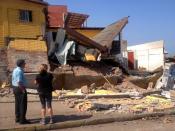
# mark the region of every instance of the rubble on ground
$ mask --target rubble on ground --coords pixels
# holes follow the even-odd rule
[[[136,85],[142,88],[147,89],[149,87],[150,89],[150,82],[152,85],[152,89],[156,84],[157,80],[162,76],[163,72],[162,70],[157,70],[159,71],[156,71],[152,73],[145,73],[146,75],[145,76],[143,75],[144,73],[142,75],[138,75],[132,76],[129,77],[130,81],[131,82]]]
[[[6,96],[7,95],[11,93],[12,91],[10,89],[10,84],[6,82],[3,82],[0,89],[0,97]]]
[[[166,109],[173,109],[175,104],[174,102],[169,99],[164,98],[159,95],[149,95],[139,99],[127,98],[119,99],[121,98],[111,99],[107,99],[103,98],[99,99],[70,99],[65,101],[65,102],[69,107],[74,108],[78,111],[82,112],[91,111],[106,111],[103,113],[110,113],[116,111],[114,112],[123,113],[149,113],[162,111]]]
[[[8,88],[4,89],[0,89],[0,97],[6,96],[7,95],[11,93],[10,89]]]
[[[92,82],[90,85],[86,84],[77,89],[61,92],[63,91],[59,91],[57,94],[58,99],[66,103],[69,107],[77,109],[77,111],[96,111],[102,111],[106,114],[113,112],[124,113],[149,113],[163,111],[166,109],[170,109],[174,108],[175,102],[173,97],[175,93],[173,92],[172,92],[168,94],[161,90],[157,90],[154,88],[156,80],[161,76],[162,72],[161,71],[157,71],[148,75],[149,76],[136,76],[132,77],[128,76],[123,77],[125,76],[119,71],[118,70],[115,74],[116,75],[120,76],[120,80],[116,84],[112,83],[109,79],[105,79],[108,75],[114,75],[114,73],[114,72],[108,73],[110,74],[104,75],[102,72],[101,75],[103,75],[105,82],[99,86],[95,83]],[[99,74],[99,72],[94,72],[93,67],[90,74],[93,72],[93,74]],[[80,71],[75,72],[81,74],[82,72]],[[139,82],[142,84],[137,84],[137,82]],[[80,67],[78,68],[82,68],[84,67]],[[83,74],[85,73],[84,71]]]

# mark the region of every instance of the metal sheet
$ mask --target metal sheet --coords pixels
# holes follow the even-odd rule
[[[94,41],[83,35],[75,30],[68,27],[64,28],[66,29],[66,33],[75,41],[82,45],[87,47],[96,48],[103,52],[104,52],[108,49],[107,48]]]
[[[89,16],[85,14],[74,13],[72,12],[68,12],[67,17],[66,15],[65,26],[68,26],[70,28],[78,28],[82,27],[82,26],[86,20]]]
[[[115,38],[118,34],[119,36],[119,34],[128,22],[128,17],[126,17],[108,26],[98,34],[94,37],[91,39],[103,46],[105,46],[109,48],[110,46],[111,48],[112,42]]]

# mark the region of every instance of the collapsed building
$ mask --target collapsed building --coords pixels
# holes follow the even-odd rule
[[[127,63],[124,59],[126,53],[127,47],[127,42],[121,39],[122,30],[128,22],[128,16],[106,27],[86,27],[88,15],[70,12],[68,12],[67,6],[49,6],[46,2],[38,0],[16,0],[15,5],[16,9],[12,7],[13,5],[11,0],[4,1],[4,0],[0,2],[2,8],[0,8],[0,14],[5,14],[0,17],[1,25],[1,29],[7,29],[2,31],[3,34],[0,36],[1,42],[0,40],[2,58],[1,65],[1,81],[6,81],[9,75],[8,72],[11,73],[13,69],[16,65],[16,60],[20,58],[25,59],[28,64],[25,71],[28,79],[29,79],[30,86],[34,86],[31,81],[34,77],[38,70],[38,66],[42,63],[50,64],[53,70],[56,68],[53,66],[59,67],[60,65],[64,65],[69,64],[68,61],[72,61],[76,65],[74,61],[89,62],[93,61],[98,63],[101,59],[105,59],[120,60],[120,64],[127,65]],[[112,69],[112,65],[110,68]],[[89,74],[90,76],[93,74]]]
[[[75,44],[76,46],[75,48],[77,53],[79,53],[79,56],[83,56],[80,59],[95,61],[102,59],[108,59],[110,58],[117,59],[117,55],[120,58],[124,58],[127,50],[127,42],[121,39],[122,30],[128,22],[128,17],[126,17],[106,27],[107,28],[101,27],[89,27],[85,26],[85,21],[87,24],[87,19],[89,16],[85,14],[74,13],[72,12],[67,12],[67,7],[61,6],[49,6],[48,9],[49,22],[48,35],[47,34],[48,40],[49,53],[48,55],[52,57],[52,56],[54,52],[58,58],[59,54],[55,52],[55,49],[60,50],[62,45],[69,45],[65,43],[72,40]],[[61,16],[65,15],[64,20],[65,18],[65,22],[63,22],[63,18],[56,18],[59,16],[54,14],[60,14],[59,10],[62,10],[62,14]],[[63,64],[60,60],[59,63],[66,65],[65,60]],[[126,64],[126,62],[121,61]]]
[[[0,61],[0,82],[7,80],[16,64],[16,60],[20,58],[25,59],[27,64],[25,74],[29,83],[29,88],[35,88],[33,81],[38,71],[38,66],[43,63],[50,65],[50,71],[53,73],[54,77],[53,85],[55,89],[66,89],[53,91],[59,99],[69,100],[70,107],[76,107],[79,111],[98,110],[110,110],[106,113],[112,112],[116,110],[120,113],[135,113],[154,112],[166,109],[170,109],[174,107],[174,102],[161,97],[162,90],[154,90],[153,86],[157,80],[162,74],[159,72],[152,75],[151,77],[144,73],[142,78],[137,78],[132,81],[127,78],[125,79],[122,70],[124,71],[128,69],[135,70],[148,70],[164,65],[164,49],[162,40],[148,45],[147,44],[129,47],[127,52],[127,41],[122,39],[122,32],[128,21],[128,16],[105,27],[87,27],[87,19],[89,15],[77,13],[69,12],[66,6],[50,6],[42,0],[1,0],[0,7]],[[172,69],[168,70],[168,65],[164,72],[163,76],[157,84],[157,88],[168,87],[170,84],[163,85],[162,81],[167,83],[171,80],[171,89],[173,84],[175,71],[173,63]],[[0,96],[4,96],[7,92],[1,90]],[[153,61],[158,58],[159,58],[159,61]],[[169,73],[168,78],[167,77],[167,73]]]
[[[5,14],[0,16],[0,25],[1,29],[7,28],[7,31],[3,30],[3,35],[0,36],[1,54],[1,61],[0,65],[1,75],[0,81],[2,82],[7,80],[10,72],[11,73],[16,64],[16,59],[23,58],[28,63],[25,71],[30,87],[35,87],[33,80],[38,71],[38,66],[43,63],[50,64],[50,69],[55,76],[54,88],[58,89],[72,89],[79,88],[85,85],[90,86],[93,82],[98,86],[102,86],[106,83],[115,85],[122,79],[121,71],[119,71],[117,67],[121,67],[124,72],[128,69],[128,62],[127,41],[123,39],[122,32],[128,21],[128,17],[125,17],[105,27],[88,27],[87,22],[89,15],[71,12],[68,11],[67,6],[50,6],[46,2],[38,0],[16,0],[15,7],[17,8],[12,8],[12,0],[2,1],[0,7],[6,7],[4,8],[0,8],[0,14]]]
[[[87,22],[88,15],[70,12],[68,12],[66,6],[48,6],[49,25],[47,35],[48,52],[48,56],[51,63],[51,65],[56,63],[60,65],[65,65],[67,64],[71,66],[60,66],[60,68],[55,69],[54,74],[56,75],[56,79],[54,83],[56,83],[56,89],[71,89],[80,88],[84,85],[89,85],[95,82],[99,86],[104,84],[106,81],[104,78],[105,75],[110,72],[111,69],[117,65],[109,65],[102,63],[103,60],[110,60],[117,63],[123,67],[127,68],[127,41],[122,40],[121,34],[122,30],[128,22],[128,17],[126,17],[106,27],[107,28],[101,27],[87,27],[85,23]],[[112,84],[117,83],[118,76],[117,78],[111,77],[108,78]],[[61,13],[59,11],[66,16],[60,19],[57,14]],[[63,23],[64,18],[65,20]],[[82,63],[85,62],[86,64]]]

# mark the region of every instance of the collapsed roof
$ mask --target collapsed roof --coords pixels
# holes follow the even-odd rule
[[[75,13],[71,12],[68,12],[66,16],[65,24],[66,28],[67,26],[71,28],[78,28],[82,27],[82,26],[89,16],[84,14]]]
[[[83,35],[75,30],[70,28],[69,26],[65,27],[67,34],[72,38],[73,38],[74,41],[78,42],[78,43],[88,47],[96,48],[100,51],[103,52],[107,51],[107,48],[111,47],[112,43],[112,42],[115,38],[122,30],[126,25],[128,22],[128,17],[124,17],[124,18],[108,26],[98,34],[94,37],[92,38],[94,39],[91,39]]]
[[[118,34],[119,36],[119,34],[128,22],[128,17],[124,17],[124,18],[108,26],[98,34],[94,37],[91,39],[103,46],[110,47],[111,47],[112,42],[115,38]]]
[[[78,32],[75,30],[68,27],[64,28],[66,29],[66,33],[75,41],[84,46],[92,48],[96,48],[101,51],[104,52],[107,50],[106,47],[103,46],[94,41]]]
[[[90,15],[82,14],[78,13],[68,12],[67,6],[65,5],[49,5],[48,8],[48,23],[49,28],[64,28],[64,26],[69,26],[71,28],[81,28],[82,26],[85,22],[89,16]]]

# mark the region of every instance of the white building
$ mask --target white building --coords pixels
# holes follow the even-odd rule
[[[159,67],[164,66],[164,41],[162,40],[159,41],[151,42],[138,45],[132,46],[130,46],[127,48],[128,52],[128,65],[129,69],[144,69],[148,71],[152,71],[158,68]]]

